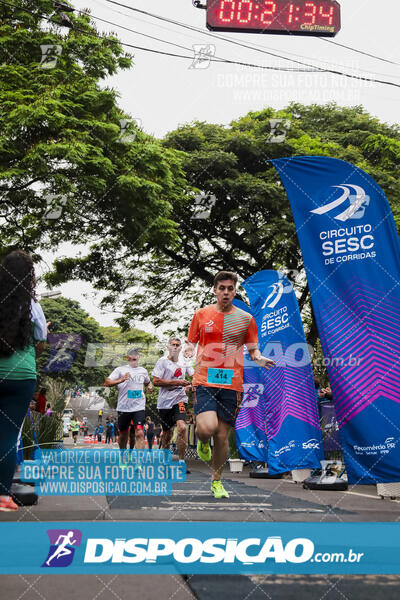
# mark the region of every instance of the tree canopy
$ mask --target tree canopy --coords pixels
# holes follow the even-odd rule
[[[101,333],[105,342],[110,343],[121,343],[135,345],[139,347],[144,346],[157,340],[152,335],[142,330],[134,328],[127,331],[122,331],[121,328],[112,326],[100,326]]]
[[[173,246],[177,239],[176,225],[170,217],[173,202],[183,184],[179,152],[162,147],[158,141],[144,133],[118,106],[118,93],[104,84],[104,78],[132,66],[132,57],[124,52],[115,34],[103,35],[96,29],[87,12],[68,13],[72,27],[68,28],[61,25],[62,16],[54,9],[52,0],[16,0],[12,3],[0,4],[0,213],[1,253],[18,246],[39,256],[39,251],[48,248],[56,250],[62,242],[91,244],[85,270],[88,277],[96,276],[96,281],[103,289],[108,287],[110,279],[119,280],[122,274],[116,267],[108,273],[110,257],[124,255],[125,265],[130,263],[133,247],[138,250],[147,243]],[[72,262],[65,263],[73,270]]]
[[[58,259],[46,280],[53,284],[75,279],[86,280],[107,293],[102,303],[124,311],[119,324],[127,329],[146,318],[157,324],[185,319],[193,308],[208,301],[214,273],[223,268],[233,269],[242,279],[263,268],[280,268],[302,273],[303,265],[287,197],[270,159],[303,155],[333,156],[353,163],[369,173],[383,188],[393,209],[396,223],[400,223],[400,130],[368,115],[362,107],[343,108],[331,103],[325,106],[292,104],[279,111],[269,108],[248,114],[226,126],[199,122],[183,125],[160,141],[142,132],[118,106],[118,93],[104,84],[105,77],[132,66],[132,56],[125,53],[115,34],[101,34],[93,23],[88,12],[70,12],[71,27],[65,27],[51,0],[16,1],[0,5],[0,253],[19,246],[35,254],[39,261],[42,249],[57,250],[62,242],[72,242],[83,253]],[[196,218],[195,193],[213,194],[216,199],[209,218]],[[290,124],[279,144],[271,134],[276,118]],[[304,277],[298,277],[297,286],[301,306],[307,303],[308,293]]]
[[[249,114],[231,123],[230,127],[201,122],[185,125],[168,134],[163,142],[165,148],[178,150],[184,153],[184,165],[188,193],[174,201],[172,217],[178,225],[180,240],[179,246],[149,244],[147,255],[136,255],[137,264],[118,292],[128,291],[132,280],[140,283],[124,302],[125,315],[133,319],[148,318],[159,324],[211,299],[210,292],[214,274],[221,269],[233,269],[243,279],[262,268],[286,269],[291,273],[302,273],[303,265],[288,199],[276,171],[268,161],[274,158],[304,155],[320,155],[334,157],[351,162],[368,172],[384,189],[391,204],[397,224],[400,224],[400,130],[396,127],[387,125],[366,113],[362,107],[343,108],[333,104],[323,106],[292,104],[283,110],[276,111],[271,108]],[[208,219],[195,219],[193,189],[214,195],[217,200]],[[271,136],[272,119],[282,119],[286,131],[283,139],[276,144]],[[301,306],[307,301],[308,293],[304,277],[300,276],[296,281]],[[69,273],[83,277],[87,263],[77,260]],[[104,273],[101,269],[93,281],[99,285],[105,284]],[[120,257],[110,257],[106,269],[111,272]],[[111,286],[110,299],[117,299],[117,290]]]
[[[125,331],[118,327],[99,327],[106,345],[106,350],[104,353],[105,360],[114,367],[125,362],[126,351],[130,348],[136,348],[140,353],[140,365],[151,371],[159,357],[165,351],[165,347],[152,335],[140,329],[132,329]]]

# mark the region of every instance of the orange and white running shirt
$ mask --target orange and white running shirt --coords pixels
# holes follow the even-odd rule
[[[250,349],[256,348],[258,343],[257,327],[254,318],[248,313],[236,307],[229,313],[218,312],[212,304],[211,305],[200,309],[196,312],[192,320],[188,336],[189,343],[199,343],[197,352],[194,377],[192,382],[194,386],[200,385],[210,387],[218,387],[243,391],[243,343]]]

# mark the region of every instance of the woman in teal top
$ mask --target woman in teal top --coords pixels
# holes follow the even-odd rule
[[[19,431],[33,395],[36,383],[36,355],[44,349],[47,336],[46,321],[40,304],[36,301],[35,288],[36,284],[33,261],[30,255],[19,249],[7,255],[0,264],[0,511],[9,511],[18,510],[10,495],[10,490],[16,463],[16,445]]]

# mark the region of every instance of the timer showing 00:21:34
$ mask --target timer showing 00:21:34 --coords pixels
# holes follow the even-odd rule
[[[318,1],[298,0],[265,0],[261,1],[249,0],[208,0],[207,7],[207,25],[210,30],[241,31],[251,32],[323,35],[334,36],[340,29],[340,6],[336,0],[322,0]]]

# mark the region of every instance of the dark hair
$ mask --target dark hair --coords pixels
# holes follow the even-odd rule
[[[17,350],[23,350],[29,343],[32,338],[31,305],[31,299],[36,300],[35,289],[36,282],[32,257],[22,250],[16,250],[7,255],[3,260],[0,266],[0,357],[9,357]]]
[[[238,281],[238,277],[236,273],[229,271],[219,271],[214,278],[214,288],[216,288],[218,283],[219,282],[225,280],[230,280],[236,285]]]

